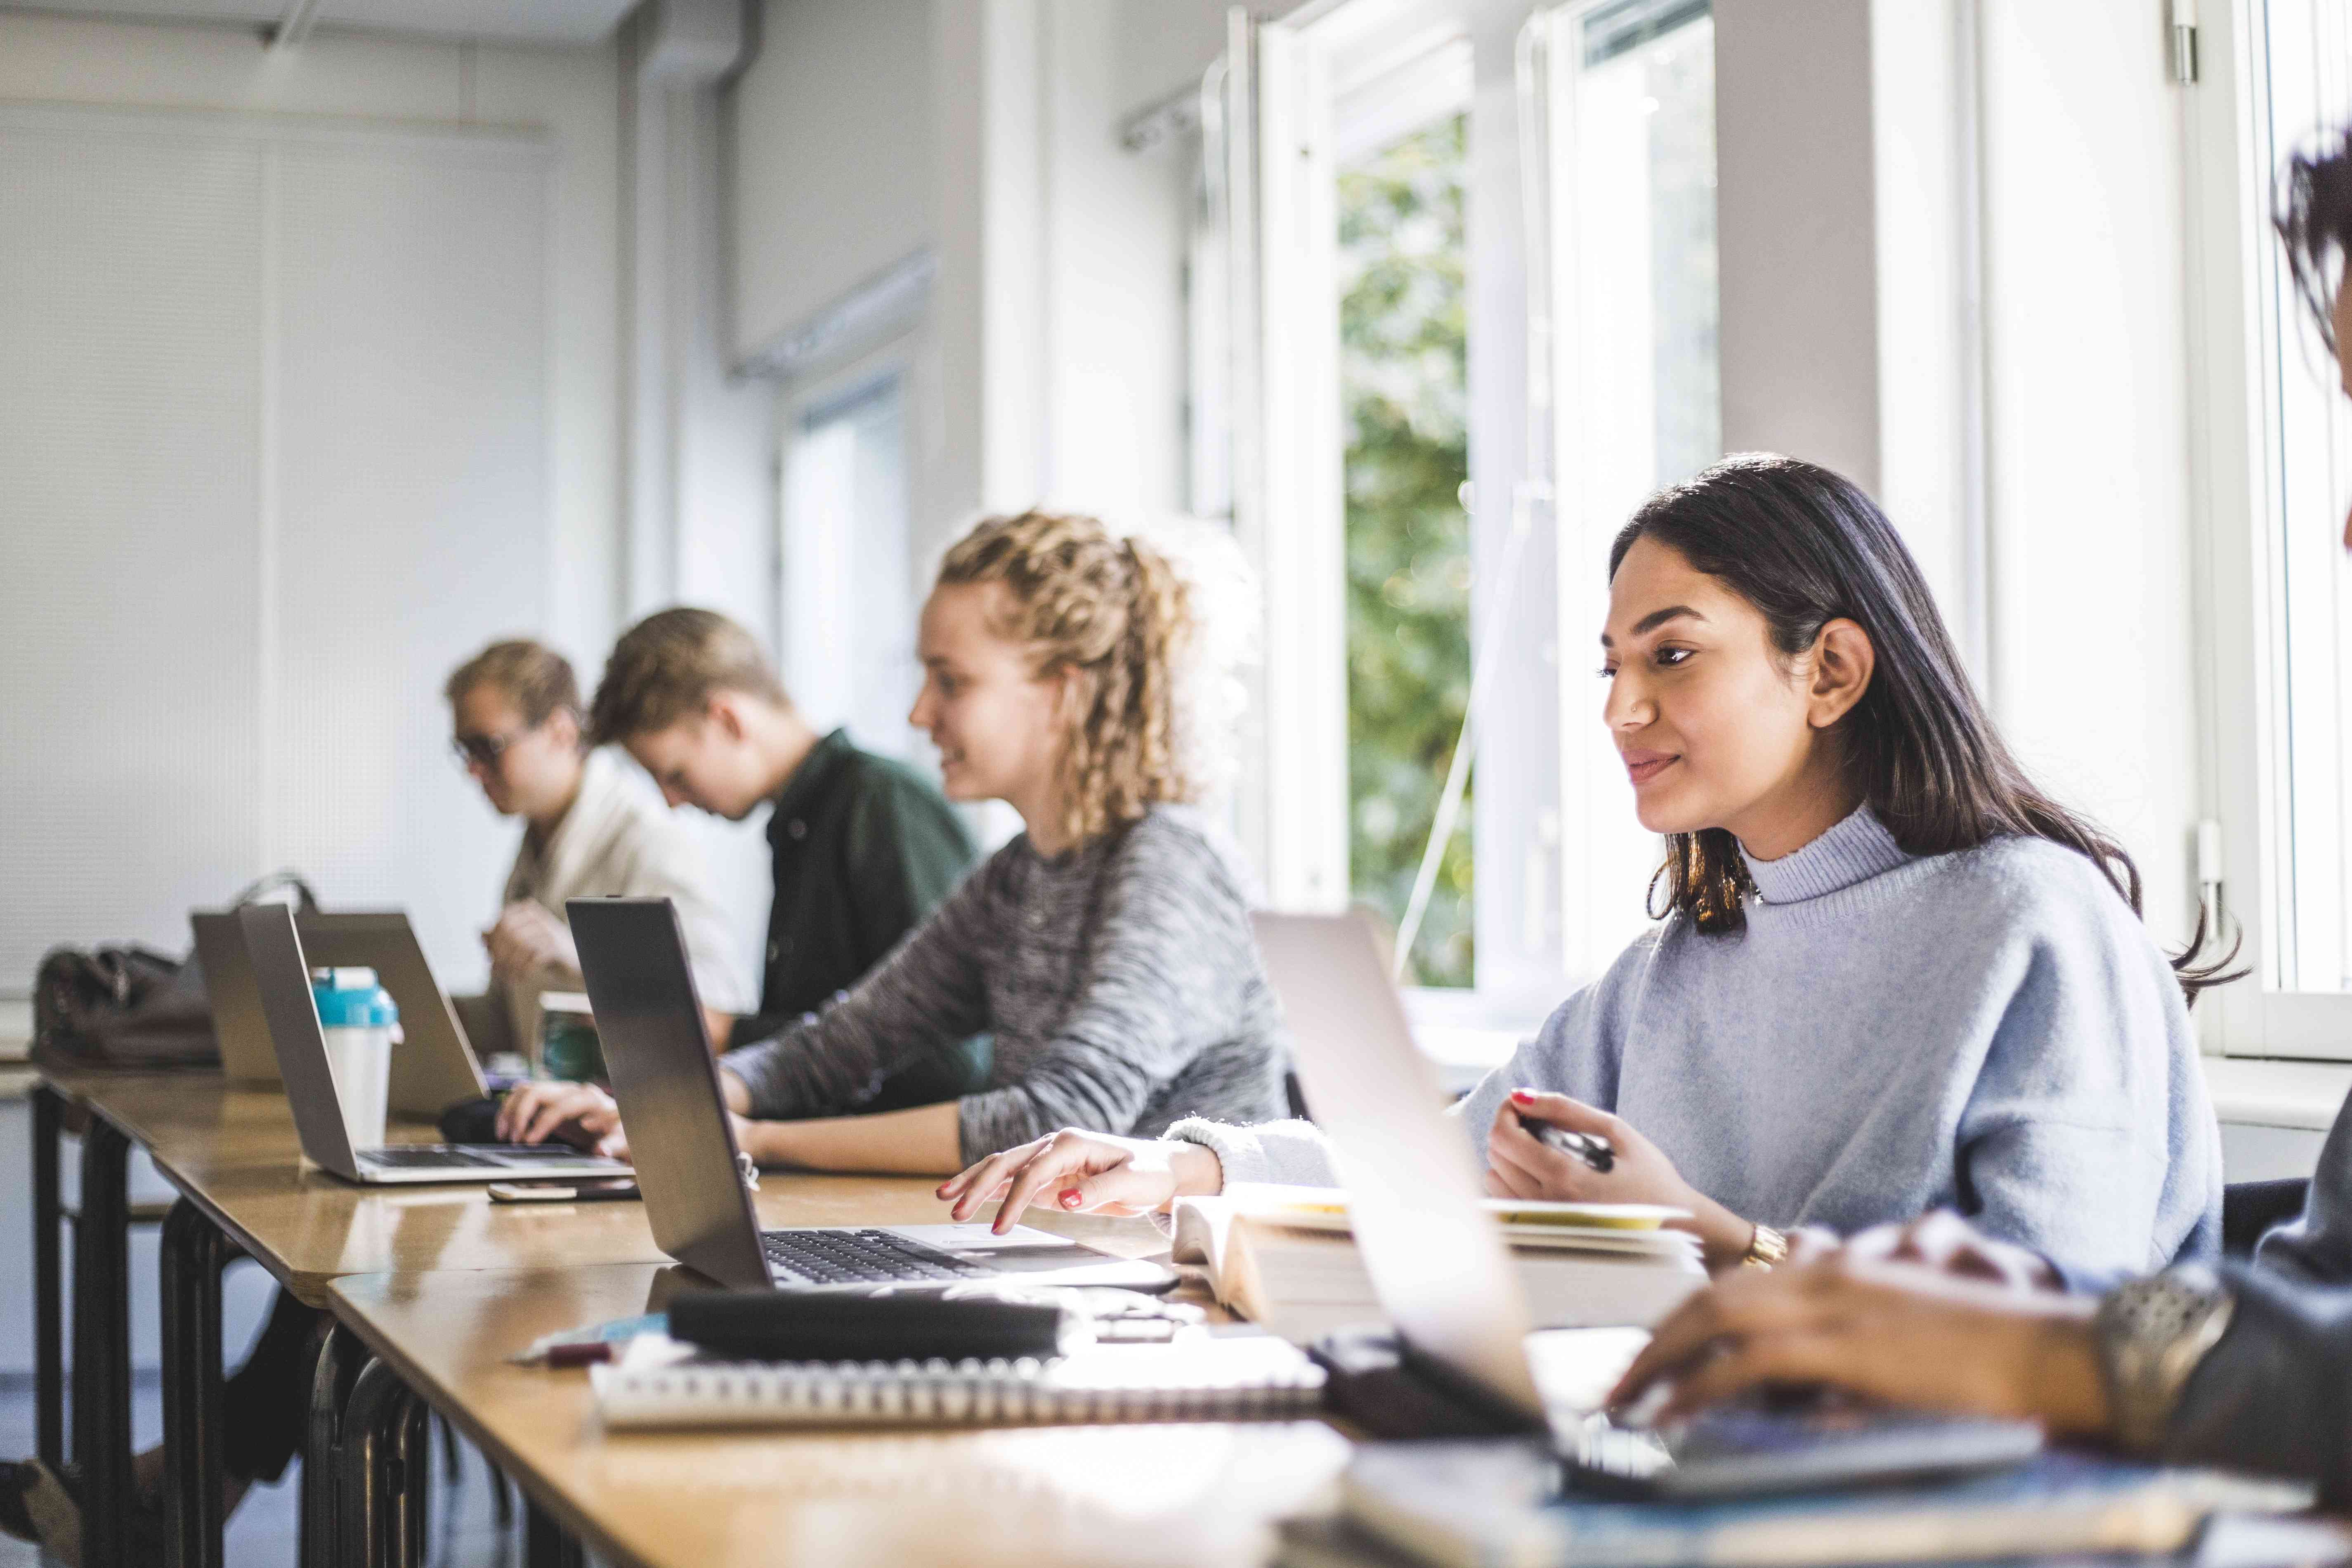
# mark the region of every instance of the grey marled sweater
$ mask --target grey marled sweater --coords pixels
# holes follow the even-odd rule
[[[960,1100],[961,1144],[967,1162],[1068,1125],[1152,1136],[1189,1114],[1248,1123],[1282,1116],[1287,1052],[1277,1005],[1265,980],[1248,922],[1249,895],[1235,859],[1191,808],[1160,805],[1129,827],[1050,859],[1020,836],[991,857],[859,983],[775,1039],[727,1055],[724,1065],[747,1085],[754,1117],[783,1120],[856,1112],[889,1071],[922,1052],[944,1050],[978,1033],[994,1035],[990,1087]]]

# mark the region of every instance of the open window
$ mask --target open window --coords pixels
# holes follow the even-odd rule
[[[2352,1058],[2352,571],[2341,544],[2344,507],[2352,491],[2352,426],[2332,363],[2294,285],[2270,221],[2281,164],[2352,114],[2352,0],[2241,0],[2198,29],[2200,79],[2192,91],[2192,275],[2200,285],[2192,384],[2200,388],[2198,462],[2205,550],[2206,750],[2215,814],[2200,844],[2200,875],[2208,910],[2243,932],[2251,978],[2218,992],[2204,1014],[2207,1036],[2232,1054]]]
[[[1588,0],[1550,7],[1513,0],[1347,0],[1275,23],[1239,18],[1223,70],[1221,139],[1234,519],[1267,590],[1264,738],[1256,795],[1242,814],[1281,905],[1369,904],[1401,929],[1400,971],[1424,1033],[1526,1030],[1637,931],[1659,845],[1639,828],[1590,682],[1608,541],[1639,498],[1717,456],[1712,24],[1705,0]]]

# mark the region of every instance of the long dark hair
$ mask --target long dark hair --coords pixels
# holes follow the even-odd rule
[[[2352,258],[2352,130],[2326,135],[2312,152],[2292,155],[2284,166],[2274,198],[2273,224],[2284,247],[2296,290],[2316,322],[2324,343],[2331,353],[2341,353],[2333,325],[2334,295],[2346,260]]]
[[[1916,563],[1884,512],[1857,485],[1818,465],[1778,455],[1748,454],[1726,459],[1644,502],[1616,537],[1609,555],[1612,578],[1635,541],[1652,538],[1760,610],[1776,650],[1790,658],[1810,648],[1829,620],[1849,618],[1866,631],[1876,655],[1874,672],[1862,698],[1837,726],[1850,778],[1901,849],[1928,857],[1971,847],[2005,835],[2047,838],[2089,858],[2137,915],[2142,908],[2141,874],[2116,840],[2036,788],[2006,746],[1979,701]],[[1720,827],[1667,836],[1666,881],[1671,909],[1685,911],[1702,932],[1729,932],[1744,928],[1743,900],[1754,888],[1734,835]],[[2190,1004],[2204,987],[2238,976],[2220,973],[2236,950],[2214,964],[2199,964],[2207,932],[2201,911],[2196,932],[2172,966]]]

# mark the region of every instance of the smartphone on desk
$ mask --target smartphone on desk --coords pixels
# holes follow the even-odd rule
[[[632,1177],[617,1177],[567,1184],[531,1184],[502,1183],[489,1184],[488,1194],[492,1202],[514,1204],[550,1204],[637,1200],[641,1195],[636,1181]]]

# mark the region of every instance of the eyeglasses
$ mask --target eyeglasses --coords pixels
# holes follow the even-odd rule
[[[506,734],[458,734],[452,737],[450,746],[453,758],[461,768],[478,765],[486,771],[495,771],[499,766],[504,752],[537,727],[527,727]]]

